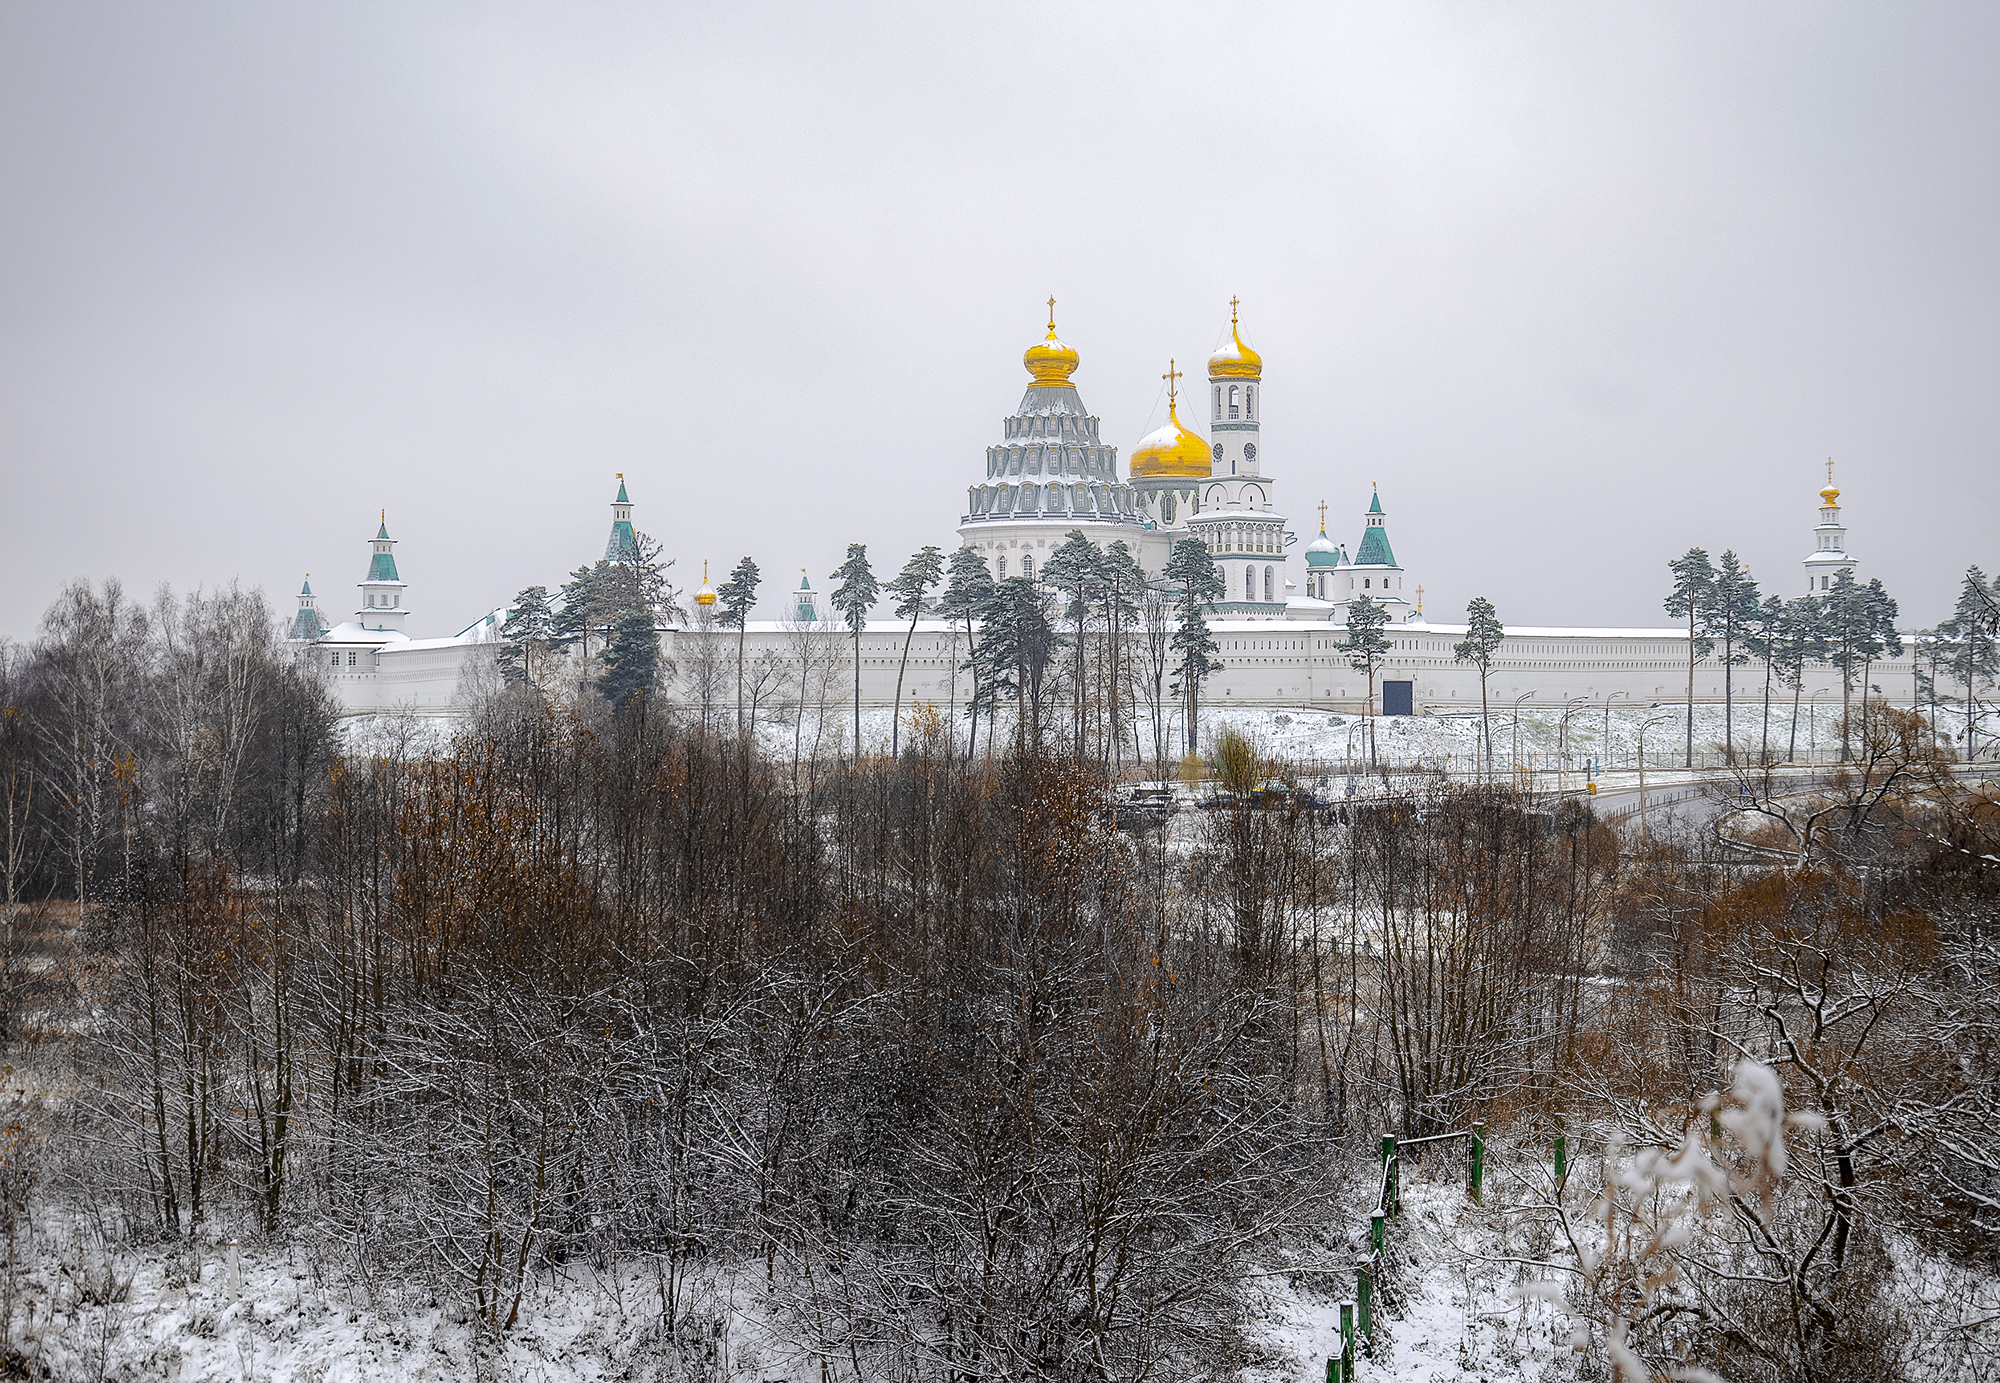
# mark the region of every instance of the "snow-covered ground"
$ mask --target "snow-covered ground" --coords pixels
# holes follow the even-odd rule
[[[1367,735],[1374,734],[1374,762],[1394,768],[1429,767],[1470,775],[1482,768],[1480,716],[1475,713],[1365,718],[1314,709],[1205,707],[1200,722],[1205,744],[1225,727],[1240,730],[1273,760],[1310,765],[1333,765],[1370,760]],[[1574,773],[1594,762],[1612,771],[1637,768],[1642,741],[1648,770],[1679,768],[1685,759],[1687,711],[1683,705],[1636,706],[1614,701],[1607,719],[1603,705],[1573,708],[1495,706],[1491,714],[1494,766],[1504,773],[1513,765],[1538,774],[1565,765]],[[822,712],[784,707],[759,709],[756,741],[773,763],[829,763],[843,754],[853,739],[853,712],[831,704]],[[341,742],[349,753],[425,755],[447,748],[460,724],[451,718],[374,712],[340,721]],[[1795,742],[1789,703],[1771,706],[1767,745],[1778,761],[1831,763],[1838,757],[1839,707],[1828,703],[1801,707]],[[1696,767],[1724,764],[1725,707],[1698,703],[1693,710]],[[1735,705],[1731,738],[1739,760],[1753,761],[1766,742],[1763,706],[1755,700]],[[887,708],[863,708],[860,739],[873,752],[887,752],[893,716]],[[942,725],[950,708],[905,706],[901,736],[906,742],[931,715]],[[717,731],[734,729],[734,706],[713,714]],[[1178,727],[1172,732],[1168,758],[1179,760],[1183,743]],[[1011,720],[1004,712],[998,722],[998,744],[1011,738]],[[961,708],[954,727],[962,747],[969,732]],[[992,738],[992,728],[982,721],[980,743]],[[1059,730],[1059,710],[1050,721]]]

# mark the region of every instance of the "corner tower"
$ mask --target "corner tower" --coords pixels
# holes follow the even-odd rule
[[[366,578],[360,585],[363,598],[362,608],[357,611],[357,622],[366,629],[402,632],[408,611],[400,603],[405,584],[400,581],[393,549],[395,543],[386,530],[386,509],[383,509],[377,536],[372,541],[371,559]]]
[[[1820,524],[1815,528],[1815,548],[1804,561],[1808,593],[1830,592],[1840,571],[1853,572],[1855,562],[1845,549],[1845,527],[1841,524],[1838,500],[1840,492],[1833,484],[1833,461],[1827,461],[1827,485],[1821,492]]]
[[[637,552],[637,539],[631,520],[632,504],[628,497],[622,473],[617,473],[619,484],[617,494],[612,504],[613,520],[604,555],[605,560],[615,561],[630,557]]]

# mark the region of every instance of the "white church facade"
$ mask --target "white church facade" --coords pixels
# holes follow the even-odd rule
[[[1138,442],[1124,473],[1072,381],[1080,356],[1057,337],[1051,301],[1047,335],[1023,355],[1030,382],[968,491],[958,540],[982,555],[996,579],[1037,576],[1051,553],[1076,531],[1101,547],[1124,541],[1150,579],[1161,579],[1176,541],[1198,536],[1213,555],[1225,584],[1209,615],[1223,667],[1204,684],[1205,704],[1362,711],[1369,703],[1367,677],[1350,666],[1344,647],[1349,606],[1364,597],[1388,608],[1388,651],[1377,675],[1373,710],[1389,714],[1466,713],[1479,705],[1479,674],[1453,656],[1465,626],[1431,621],[1422,611],[1422,588],[1397,560],[1383,496],[1371,486],[1352,553],[1328,534],[1322,503],[1319,528],[1301,553],[1302,587],[1291,580],[1290,549],[1299,545],[1279,499],[1280,468],[1263,448],[1264,386],[1261,357],[1244,342],[1234,301],[1227,341],[1207,362],[1205,390],[1181,390],[1182,373],[1169,361],[1167,422]],[[321,616],[308,578],[289,636],[300,660],[322,674],[346,711],[452,714],[485,685],[506,610],[499,607],[448,637],[414,639],[385,510],[373,540],[357,610],[337,625]],[[1510,625],[1487,678],[1491,702],[1673,704],[1687,696],[1686,628],[1568,628]],[[910,645],[903,700],[963,703],[969,690],[962,631],[922,619]],[[849,657],[853,646],[803,572],[799,587],[777,597],[783,618],[748,625],[749,652],[789,656],[801,635],[818,628]],[[889,617],[884,606],[861,639],[861,696],[866,704],[889,705],[894,695],[908,626]],[[1840,571],[1855,571],[1830,473],[1805,570],[1806,590],[1823,594]],[[1873,664],[1870,681],[1892,700],[1913,700],[1911,651]],[[633,543],[632,502],[620,476],[606,555]],[[685,669],[695,640],[723,636],[683,627],[661,630],[664,653]],[[1723,699],[1724,667],[1711,658],[1696,665],[1694,696],[1702,702]],[[1803,698],[1840,698],[1840,676],[1832,667],[1808,668]],[[1205,440],[1178,415],[1190,399],[1206,418],[1212,440]]]

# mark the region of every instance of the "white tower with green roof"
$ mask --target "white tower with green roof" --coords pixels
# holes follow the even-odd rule
[[[400,579],[393,551],[395,543],[386,530],[386,509],[383,509],[378,533],[372,541],[372,553],[366,579],[359,585],[363,598],[363,605],[356,613],[358,623],[365,629],[402,632],[408,612],[402,605],[402,593],[406,586]]]
[[[311,587],[308,572],[298,597],[299,607],[287,635],[289,641],[310,642],[319,638],[326,633],[329,627],[318,609]]]
[[[1324,585],[1332,594],[1326,597],[1341,606],[1340,617],[1345,621],[1345,607],[1364,596],[1388,608],[1391,621],[1403,622],[1415,617],[1414,605],[1405,593],[1405,571],[1398,565],[1386,529],[1386,513],[1376,490],[1364,517],[1364,533],[1351,562],[1340,561],[1323,577]]]
[[[628,497],[622,473],[618,473],[618,492],[612,504],[613,520],[604,556],[605,560],[616,561],[628,558],[637,552],[637,536],[631,521],[632,504]]]

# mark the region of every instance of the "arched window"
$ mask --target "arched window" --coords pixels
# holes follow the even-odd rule
[[[1034,562],[1031,554],[1024,554],[1022,561],[1022,576],[1030,581],[1034,580]]]
[[[1214,416],[1216,421],[1220,421],[1222,417],[1222,392],[1221,385],[1216,385],[1214,391]]]
[[[1169,493],[1164,500],[1162,510],[1164,521],[1170,525],[1175,521],[1176,509],[1176,501],[1173,495]]]
[[[1228,393],[1228,416],[1231,420],[1239,417],[1238,386],[1230,385]]]
[[[1244,600],[1253,602],[1256,598],[1256,570],[1254,566],[1246,566],[1244,584]]]
[[[1245,386],[1245,419],[1254,419],[1254,386]]]
[[[1264,600],[1268,603],[1274,601],[1274,568],[1267,565],[1264,570],[1263,582],[1264,590]]]
[[[1372,578],[1364,578],[1364,589],[1369,589],[1371,586]]]
[[[997,573],[1000,580],[1007,580],[1007,559],[1005,555],[1000,555],[997,560]]]

